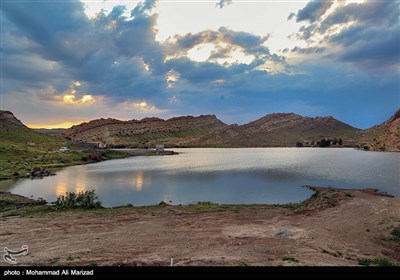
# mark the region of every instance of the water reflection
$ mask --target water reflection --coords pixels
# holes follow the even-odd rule
[[[132,182],[132,186],[139,192],[142,191],[143,185],[143,172],[139,172],[135,174],[137,175],[135,176],[134,177],[134,178]]]
[[[65,195],[68,190],[67,185],[67,183],[63,183],[61,182],[56,185],[56,189],[55,192],[57,197],[61,195]]]
[[[181,154],[177,156],[153,157],[135,157],[67,168],[57,173],[57,176],[46,177],[42,180],[19,180],[10,191],[26,196],[42,197],[49,201],[54,201],[57,196],[72,191],[76,192],[94,189],[105,206],[114,206],[127,204],[144,205],[156,204],[162,201],[171,201],[175,204],[186,204],[201,201],[212,201],[218,203],[283,203],[300,201],[308,197],[311,191],[300,187],[304,185],[321,185],[348,188],[377,188],[400,197],[400,187],[398,172],[400,165],[400,153],[381,153],[363,152],[350,149],[325,149],[259,148],[256,149],[177,149]]]
[[[86,191],[86,188],[85,184],[81,183],[77,183],[75,189],[75,193],[83,192]]]

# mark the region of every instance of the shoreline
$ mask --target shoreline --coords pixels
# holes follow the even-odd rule
[[[175,155],[180,154],[170,150],[166,150],[161,152],[157,152],[152,150],[149,150],[145,152],[135,153],[137,149],[111,149],[107,150],[95,150],[95,152],[110,151],[114,151],[120,154],[117,156],[112,156],[108,158],[103,158],[99,161],[91,160],[76,162],[58,164],[54,164],[49,167],[48,164],[43,164],[45,170],[54,174],[52,174],[41,176],[31,176],[28,171],[26,175],[20,175],[16,176],[12,175],[8,176],[4,176],[0,177],[0,181],[10,180],[14,180],[32,178],[38,178],[57,175],[58,174],[53,172],[55,172],[67,167],[84,165],[96,163],[104,161],[127,158],[131,157],[140,156],[158,156],[171,155]],[[90,152],[89,150],[85,152]]]
[[[172,256],[177,265],[207,266],[212,265],[257,265],[279,266],[328,265],[353,266],[368,261],[384,260],[389,263],[400,265],[400,239],[391,235],[392,230],[400,227],[400,200],[381,194],[372,189],[341,189],[307,186],[315,192],[309,199],[297,204],[275,205],[230,205],[206,203],[178,206],[165,204],[149,206],[131,207],[127,206],[89,210],[43,211],[46,206],[41,205],[22,207],[7,212],[1,211],[0,227],[5,231],[0,237],[0,242],[10,248],[21,246],[22,242],[26,242],[30,249],[30,255],[20,258],[21,265],[121,265],[134,266],[139,265],[168,266]]]
[[[392,153],[399,153],[400,151],[389,151],[367,150],[355,147],[347,147],[343,146],[333,147],[287,147],[283,146],[259,147],[181,147],[175,146],[177,147],[167,147],[170,149],[231,149],[251,149],[258,148],[256,149],[275,148],[284,148],[307,149],[353,149],[358,151],[367,152]],[[138,156],[153,156],[176,155],[180,154],[171,150],[167,150],[160,152],[158,152],[151,150],[143,152],[141,148],[122,148],[120,149],[116,149],[96,150],[99,151],[115,151],[121,153],[118,157],[103,158],[101,161],[106,161],[111,160],[131,157]],[[48,170],[49,172],[58,171],[66,167],[84,165],[93,163],[97,163],[99,161],[90,160],[92,161],[84,161],[67,163],[53,164],[49,166],[49,164],[43,164],[43,168],[49,168]],[[22,179],[31,177],[28,173],[28,171],[26,175],[18,174],[20,175],[14,175],[15,171],[10,171],[10,175],[4,176],[0,176],[0,181]],[[138,153],[134,152],[141,151]],[[127,155],[122,155],[125,153]]]

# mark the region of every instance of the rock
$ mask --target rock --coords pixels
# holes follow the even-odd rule
[[[285,231],[281,231],[275,234],[275,237],[278,237],[285,238],[293,235],[294,234],[288,231],[284,230]]]

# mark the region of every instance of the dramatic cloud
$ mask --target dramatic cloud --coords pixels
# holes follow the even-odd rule
[[[101,117],[114,117],[127,119],[151,116],[167,117],[178,115],[213,113],[228,123],[243,123],[272,112],[294,112],[306,115],[332,115],[358,126],[368,126],[386,118],[399,107],[399,5],[394,1],[347,3],[343,1],[311,1],[301,6],[298,2],[284,5],[271,2],[238,3],[225,9],[215,9],[215,3],[170,3],[166,12],[174,8],[179,10],[179,16],[184,18],[189,10],[196,6],[196,13],[210,17],[210,21],[198,22],[190,31],[170,33],[162,39],[157,39],[161,16],[160,3],[153,1],[116,5],[112,2],[81,2],[77,0],[55,1],[28,0],[2,2],[0,13],[2,46],[1,51],[2,69],[2,108],[12,111],[25,122],[33,124],[63,122],[75,123]],[[289,40],[271,24],[275,21],[288,24],[281,28],[288,34],[298,30]],[[175,30],[174,21],[164,20],[162,28]],[[217,8],[227,7],[232,1],[218,1]],[[253,26],[247,25],[256,13]],[[282,19],[274,18],[276,10],[279,14]],[[269,14],[268,21],[264,22],[264,14]],[[102,4],[107,4],[108,9],[101,9]],[[92,13],[87,13],[89,5]],[[249,13],[247,7],[254,12]]]
[[[306,41],[308,44],[309,48],[302,48],[292,49],[293,53],[298,51],[311,53],[315,50],[319,51],[323,47],[326,51],[320,54],[326,58],[333,58],[340,61],[352,63],[356,67],[365,71],[377,73],[398,71],[399,67],[400,37],[400,24],[399,20],[400,12],[400,7],[397,1],[375,1],[343,5],[342,1],[339,1],[331,13],[325,14],[328,8],[332,7],[332,2],[309,2],[306,7],[297,13],[297,21],[301,21],[308,20],[311,24],[302,26],[299,31],[295,36]]]
[[[296,16],[296,20],[297,22],[304,21],[308,21],[312,23],[321,18],[332,5],[334,1],[322,1],[318,0],[316,1],[312,1],[307,4],[303,9],[299,10]],[[289,14],[289,19],[294,16],[293,12],[290,16]]]

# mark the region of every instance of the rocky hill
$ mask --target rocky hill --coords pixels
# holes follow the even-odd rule
[[[318,117],[314,118],[304,117],[291,113],[285,114],[279,113],[269,115],[244,125],[228,125],[217,119],[215,115],[202,115],[198,117],[188,116],[172,118],[167,120],[156,118],[148,118],[140,120],[121,121],[114,119],[100,119],[78,125],[64,131],[59,137],[80,141],[91,142],[101,142],[112,145],[141,146],[146,145],[164,144],[169,147],[236,147],[295,146],[298,141],[304,146],[316,145],[320,139],[342,139],[343,145],[355,146],[360,136],[359,130],[337,120],[332,117]]]
[[[34,131],[23,124],[20,120],[16,118],[12,112],[8,111],[4,111],[0,110],[0,145],[5,143],[7,144],[11,142],[16,143],[24,143],[22,144],[32,143],[55,142],[59,141],[58,139],[53,137],[41,134]]]
[[[360,137],[360,130],[350,126],[331,117],[317,117],[315,118],[305,117],[292,113],[273,113],[265,116],[255,121],[240,126],[236,125],[229,126],[204,135],[202,139],[202,143],[213,143],[224,146],[241,147],[277,147],[294,146],[298,144],[302,146],[317,146],[318,141],[325,139],[332,139],[332,143],[336,139],[341,139],[341,145],[351,146],[355,146],[358,138]]]
[[[0,110],[0,129],[5,129],[20,128],[27,129],[27,127],[18,119],[14,116],[12,112]]]
[[[362,140],[364,149],[368,150],[383,151],[400,151],[400,108],[395,114],[386,121],[379,125],[374,126],[368,129],[363,132]]]
[[[74,126],[64,131],[60,136],[66,138],[79,141],[90,142],[102,142],[110,145],[124,145],[135,146],[154,145],[160,143],[166,144],[168,146],[187,146],[199,143],[199,139],[206,133],[226,127],[227,125],[217,119],[215,115],[202,115],[198,117],[189,116],[177,117],[166,120],[155,118],[147,118],[140,120],[136,120],[122,121],[114,119],[100,119]]]
[[[158,118],[147,118],[140,120],[123,121],[111,118],[95,120],[77,125],[65,130],[54,131],[59,139],[69,139],[77,141],[103,143],[108,145],[134,147],[153,146],[157,144],[164,144],[168,147],[260,147],[313,146],[346,146],[353,147],[360,146],[367,150],[388,151],[400,151],[400,109],[390,118],[381,124],[365,130],[360,130],[331,117],[305,117],[292,113],[276,113],[267,115],[259,119],[243,125],[228,125],[219,120],[215,115],[188,116],[176,117],[165,120]],[[0,111],[0,141],[8,141],[25,143],[58,142],[55,138],[35,132],[27,127],[9,111]]]

